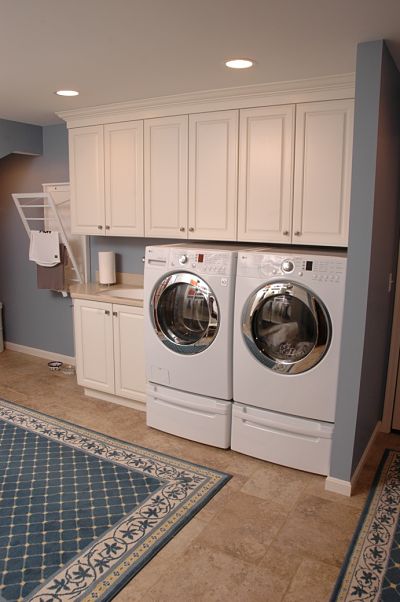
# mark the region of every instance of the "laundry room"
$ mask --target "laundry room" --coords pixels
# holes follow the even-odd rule
[[[34,7],[3,0],[2,39],[5,46],[24,31],[24,42],[1,74],[7,91],[0,101],[0,465],[0,601],[81,599],[149,601],[203,600],[265,602],[384,600],[400,583],[394,543],[400,532],[400,391],[397,385],[400,353],[400,287],[397,282],[400,223],[400,28],[400,10],[395,1],[369,2],[362,26],[356,14],[363,4],[289,6],[250,0],[248,16],[231,0],[214,3],[155,2],[148,4],[87,0],[62,6],[43,0]],[[379,535],[375,563],[367,543]],[[375,525],[392,516],[384,538]],[[343,10],[350,14],[343,29]]]

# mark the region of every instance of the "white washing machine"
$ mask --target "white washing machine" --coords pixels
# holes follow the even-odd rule
[[[237,247],[187,244],[146,247],[144,284],[145,292],[145,345],[147,378],[149,382],[147,390],[147,424],[161,430],[204,443],[226,448],[230,445],[232,397],[232,363],[234,292],[237,260]]]
[[[346,268],[346,254],[298,252],[292,250],[239,252],[236,284],[234,330],[234,400],[232,424],[232,449],[278,463],[323,474],[328,474],[331,444],[335,415]]]

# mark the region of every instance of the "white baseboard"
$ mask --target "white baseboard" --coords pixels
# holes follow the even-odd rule
[[[369,441],[351,478],[351,481],[342,480],[334,477],[328,476],[325,482],[325,490],[348,496],[352,496],[351,495],[359,478],[368,456],[371,448],[378,434],[381,430],[382,425],[381,421],[378,421],[371,436]]]
[[[120,405],[141,411],[146,412],[145,396],[143,393],[143,400],[136,400],[125,398],[88,388],[85,387],[84,390],[85,395],[99,399],[111,402]],[[142,394],[138,394],[138,397],[142,397]]]
[[[75,365],[75,356],[69,356],[51,352],[46,350],[43,350],[14,343],[5,341],[5,348],[14,351],[43,358],[45,359],[61,361],[71,365]]]

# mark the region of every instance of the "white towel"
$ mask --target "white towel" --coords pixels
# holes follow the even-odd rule
[[[33,261],[38,265],[46,267],[52,267],[60,263],[60,252],[59,235],[58,231],[43,231],[31,230],[30,237],[29,260]]]

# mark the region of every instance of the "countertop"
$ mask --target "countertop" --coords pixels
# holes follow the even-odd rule
[[[143,299],[141,298],[136,299],[134,298],[119,297],[109,295],[109,291],[129,289],[136,289],[139,291],[143,291],[143,286],[129,284],[117,284],[109,286],[96,283],[86,283],[82,284],[75,284],[70,286],[70,292],[71,298],[84,299],[95,301],[111,303],[122,305],[127,305],[139,307],[143,307]]]

